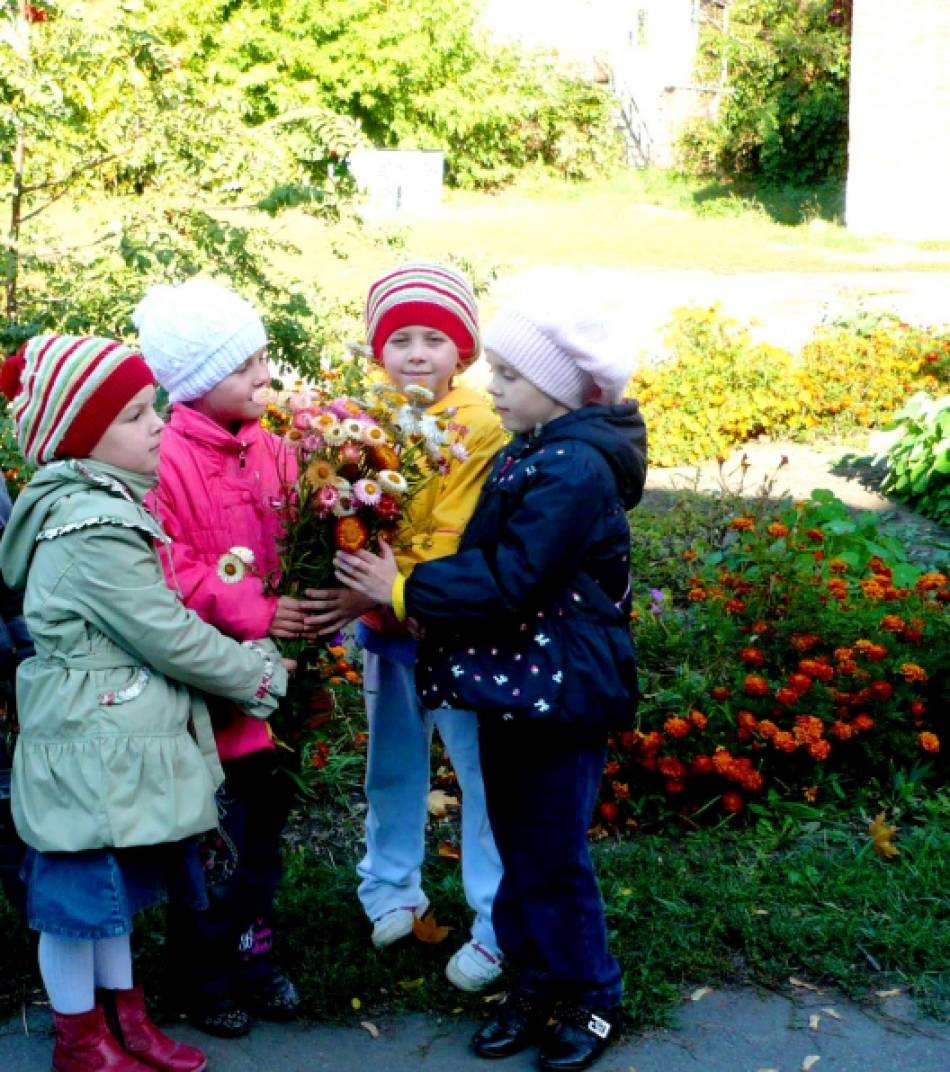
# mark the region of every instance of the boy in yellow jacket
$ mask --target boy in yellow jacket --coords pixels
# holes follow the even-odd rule
[[[437,725],[462,790],[462,872],[466,898],[475,915],[470,938],[449,960],[445,973],[452,984],[466,991],[479,991],[498,977],[502,963],[491,920],[492,905],[502,871],[487,817],[478,749],[477,720],[472,712],[441,708],[436,712],[422,708],[415,687],[416,640],[390,613],[382,614],[363,596],[348,589],[309,593],[326,608],[313,620],[329,633],[362,614],[358,637],[364,648],[364,689],[370,733],[365,790],[367,795],[366,854],[358,866],[360,900],[373,925],[372,942],[379,950],[412,933],[413,919],[424,914],[429,904],[421,886],[432,727]],[[394,546],[401,573],[408,575],[416,564],[455,553],[496,454],[506,440],[500,423],[486,399],[464,386],[453,386],[453,375],[477,356],[480,344],[476,300],[467,279],[452,268],[433,264],[407,264],[379,278],[369,289],[366,308],[367,339],[375,355],[396,387],[423,386],[434,396],[425,418],[445,418],[465,431],[448,462],[415,496]]]

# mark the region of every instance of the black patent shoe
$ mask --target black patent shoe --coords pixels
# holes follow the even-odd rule
[[[512,992],[499,1007],[496,1017],[478,1031],[471,1039],[471,1047],[478,1056],[491,1059],[508,1057],[519,1052],[540,1039],[542,1030],[548,1019],[549,1006],[533,997],[519,992]]]
[[[190,1010],[187,1017],[189,1022],[198,1029],[212,1036],[227,1039],[243,1037],[249,1034],[252,1026],[251,1017],[244,1009],[230,1002],[225,1002],[216,1007]]]
[[[285,975],[277,973],[260,986],[247,994],[246,1003],[253,1013],[262,1018],[282,1022],[291,1021],[297,1014],[300,1003],[299,993],[291,980]]]
[[[539,1067],[547,1072],[573,1072],[587,1068],[599,1058],[616,1035],[620,1021],[620,1009],[598,1010],[575,1006],[567,1006],[558,1011],[558,1021],[546,1034],[539,1053]]]

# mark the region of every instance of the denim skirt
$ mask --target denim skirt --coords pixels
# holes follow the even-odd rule
[[[112,937],[132,933],[134,916],[143,909],[166,899],[198,909],[206,909],[208,902],[197,838],[189,838],[182,841],[152,846],[72,852],[46,852],[28,849],[20,872],[27,889],[26,904],[28,926],[32,929],[65,937],[90,940]]]

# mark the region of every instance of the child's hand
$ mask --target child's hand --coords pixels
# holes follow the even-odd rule
[[[391,605],[393,584],[398,574],[398,570],[392,549],[383,541],[379,557],[363,549],[353,555],[338,550],[334,558],[334,567],[338,578],[348,587],[362,593],[376,603]]]
[[[350,622],[376,607],[378,603],[366,595],[349,588],[336,589],[309,589],[304,592],[307,597],[322,608],[319,614],[309,615],[305,620],[308,627],[316,627],[320,635],[332,635]]]
[[[307,615],[320,609],[319,605],[311,601],[303,600],[288,596],[279,596],[277,609],[271,623],[270,635],[277,638],[288,639],[304,638],[308,640],[315,640],[318,635],[316,628],[308,624]]]
[[[280,661],[289,674],[293,672],[297,669],[297,660],[286,658],[282,658]]]

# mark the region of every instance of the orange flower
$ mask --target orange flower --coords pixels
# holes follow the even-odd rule
[[[874,699],[882,702],[890,699],[893,694],[893,687],[887,682],[882,680],[878,680],[871,683],[869,687],[869,692]]]
[[[792,734],[785,731],[780,731],[773,736],[773,746],[780,751],[789,752],[794,752],[798,746],[798,744]]]
[[[860,732],[866,732],[874,727],[874,721],[868,714],[862,713],[856,716],[853,720],[852,725],[853,730]]]
[[[734,518],[729,524],[729,528],[738,531],[748,531],[753,529],[755,525],[755,519],[754,515],[744,515]]]
[[[926,711],[926,702],[919,700],[913,700],[910,705],[910,713],[916,718],[922,717]]]
[[[905,629],[906,625],[902,618],[896,615],[885,615],[880,622],[880,627],[883,631],[896,633],[900,633]]]
[[[803,789],[803,798],[810,803],[815,803],[817,800],[819,792],[818,786],[813,785]]]
[[[792,634],[790,641],[792,647],[802,655],[818,644],[820,639],[817,635],[811,634]]]
[[[690,772],[695,775],[705,775],[709,773],[713,770],[713,762],[711,757],[707,755],[698,755],[692,759],[690,766]]]
[[[728,791],[721,796],[721,803],[724,810],[730,813],[737,813],[742,810],[744,803],[742,796],[738,792],[732,791]]]
[[[764,635],[772,629],[770,625],[767,621],[759,620],[750,625],[745,631],[752,635]]]
[[[759,722],[757,729],[760,735],[766,739],[774,739],[779,732],[778,726],[772,720],[764,719]]]
[[[831,735],[840,740],[848,740],[852,735],[852,727],[848,723],[838,720],[833,723],[829,729]]]
[[[740,613],[746,609],[746,604],[741,599],[729,599],[724,605],[724,609],[727,613],[734,614]]]
[[[750,792],[758,792],[763,787],[764,781],[763,777],[758,771],[752,770],[748,770],[743,772],[741,783],[746,790]]]
[[[797,738],[800,735],[803,740],[813,741],[819,739],[822,735],[824,730],[824,726],[820,718],[810,715],[800,715],[796,717],[795,734]]]
[[[726,750],[722,748],[718,748],[715,752],[712,758],[712,765],[716,772],[724,775],[728,773],[732,766],[735,758]]]
[[[726,687],[718,686],[711,689],[710,692],[711,697],[716,700],[721,701],[728,699],[731,694],[731,690]]]
[[[928,591],[935,590],[945,587],[949,581],[945,574],[938,572],[929,572],[921,575],[917,580],[915,586],[918,592],[923,593]]]
[[[353,685],[357,685],[360,684],[361,680],[360,674],[354,670],[349,670],[344,675],[347,682]]]
[[[782,538],[788,535],[788,526],[778,522],[774,522],[768,526],[767,530],[768,534],[774,538]]]
[[[771,690],[768,681],[759,675],[749,674],[744,678],[744,688],[747,694],[758,696],[764,696],[769,694]]]
[[[823,542],[824,538],[823,534],[818,528],[810,528],[805,532],[806,538],[813,542]]]
[[[662,775],[667,778],[676,780],[681,779],[685,776],[687,772],[683,763],[675,757],[669,756],[662,756],[657,763],[657,768]]]
[[[387,444],[380,444],[370,448],[369,453],[370,460],[375,468],[379,470],[391,470],[398,471],[400,464],[400,457],[396,450],[391,446]]]
[[[923,732],[918,735],[917,740],[918,746],[923,750],[929,753],[937,753],[940,749],[940,741],[936,734],[929,732]]]
[[[352,515],[337,519],[334,528],[334,538],[336,546],[344,552],[354,553],[364,547],[369,539],[369,531],[365,523],[358,516]]]
[[[675,738],[683,738],[689,733],[690,727],[690,723],[685,719],[677,717],[670,717],[664,721],[664,730],[668,736]]]
[[[605,764],[603,774],[609,777],[617,774],[620,770],[620,763],[614,760],[612,760]]]
[[[611,782],[611,788],[615,797],[619,800],[628,799],[630,795],[629,784],[615,780]]]
[[[879,600],[885,597],[886,593],[886,589],[875,579],[862,579],[859,583],[862,590],[866,598],[870,600]]]
[[[740,650],[739,656],[740,660],[747,665],[752,666],[763,666],[766,661],[766,656],[760,649],[753,647],[746,647]]]
[[[799,700],[799,693],[794,689],[786,687],[782,687],[777,690],[776,695],[776,700],[780,703],[786,706],[794,706]]]
[[[927,681],[928,677],[927,673],[922,667],[915,663],[908,662],[901,664],[899,669],[906,682],[911,683]]]
[[[803,673],[793,673],[789,675],[788,686],[800,695],[802,695],[809,691],[813,683],[812,678]]]
[[[805,659],[800,661],[799,665],[799,669],[802,673],[825,682],[831,680],[834,676],[834,671],[831,665],[823,659]]]
[[[696,559],[698,553],[692,549],[687,550],[683,551],[681,556],[683,560],[688,562]]]
[[[688,721],[696,728],[701,730],[706,728],[708,721],[707,716],[703,713],[697,710],[691,710],[688,715]]]
[[[831,573],[838,574],[846,573],[848,569],[848,563],[839,558],[834,558],[829,561],[828,568]]]
[[[808,745],[808,751],[812,758],[818,761],[824,761],[830,754],[831,750],[831,746],[827,740],[819,740],[813,742]]]
[[[758,722],[755,715],[751,712],[743,710],[738,712],[736,716],[737,725],[744,728],[753,729],[757,728]]]
[[[693,602],[701,602],[706,600],[707,596],[705,589],[697,587],[690,590],[688,594],[688,599]]]

